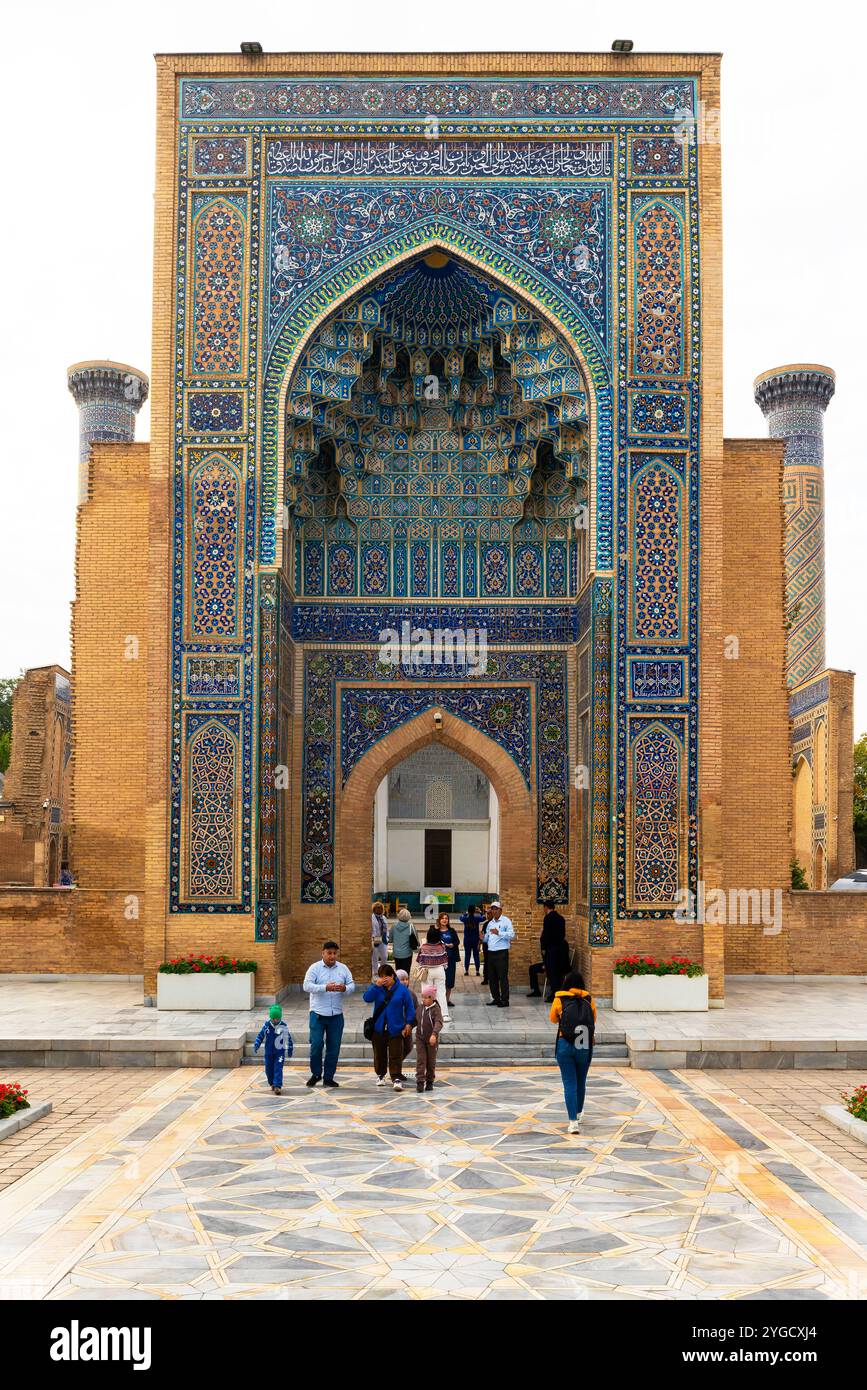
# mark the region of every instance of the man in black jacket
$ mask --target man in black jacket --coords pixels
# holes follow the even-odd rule
[[[529,975],[531,987],[527,997],[541,997],[538,981],[539,976],[544,970],[546,977],[546,998],[552,999],[557,990],[561,988],[563,979],[569,967],[569,950],[566,938],[566,926],[565,919],[556,909],[556,901],[548,900],[543,904],[547,909],[540,938],[542,961],[529,967]]]

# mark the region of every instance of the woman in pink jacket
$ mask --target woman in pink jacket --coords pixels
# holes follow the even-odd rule
[[[450,1021],[446,996],[446,967],[448,963],[448,953],[442,941],[440,932],[436,926],[432,926],[428,929],[426,942],[420,947],[416,957],[416,969],[426,971],[425,983],[429,983],[435,986],[437,1000],[441,1009],[444,1023]]]

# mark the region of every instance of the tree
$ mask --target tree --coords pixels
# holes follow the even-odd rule
[[[5,773],[8,768],[10,758],[11,746],[12,714],[12,696],[21,676],[19,676],[14,678],[6,678],[0,679],[0,772]]]
[[[793,890],[804,890],[808,889],[808,884],[804,870],[796,858],[790,861],[791,879],[791,886]]]
[[[867,837],[867,731],[860,736],[854,746],[854,831],[857,836]]]

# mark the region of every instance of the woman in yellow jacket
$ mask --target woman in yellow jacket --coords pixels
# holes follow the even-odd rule
[[[568,1133],[579,1133],[584,1104],[587,1075],[592,1057],[593,1040],[596,1017],[596,1006],[585,988],[582,974],[572,971],[565,976],[562,989],[556,992],[550,1012],[551,1021],[557,1023],[556,1058],[561,1073],[566,1107],[569,1120]]]

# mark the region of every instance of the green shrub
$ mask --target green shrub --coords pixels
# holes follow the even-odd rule
[[[627,978],[637,975],[654,975],[658,976],[675,975],[682,975],[692,978],[706,974],[703,966],[686,958],[673,957],[666,961],[657,961],[652,957],[640,957],[635,955],[621,958],[616,961],[614,967],[614,974]]]
[[[162,963],[159,968],[160,973],[188,974],[193,973],[218,973],[223,974],[256,972],[256,962],[240,960],[222,954],[217,956],[194,955],[190,953],[187,957],[180,957]]]

